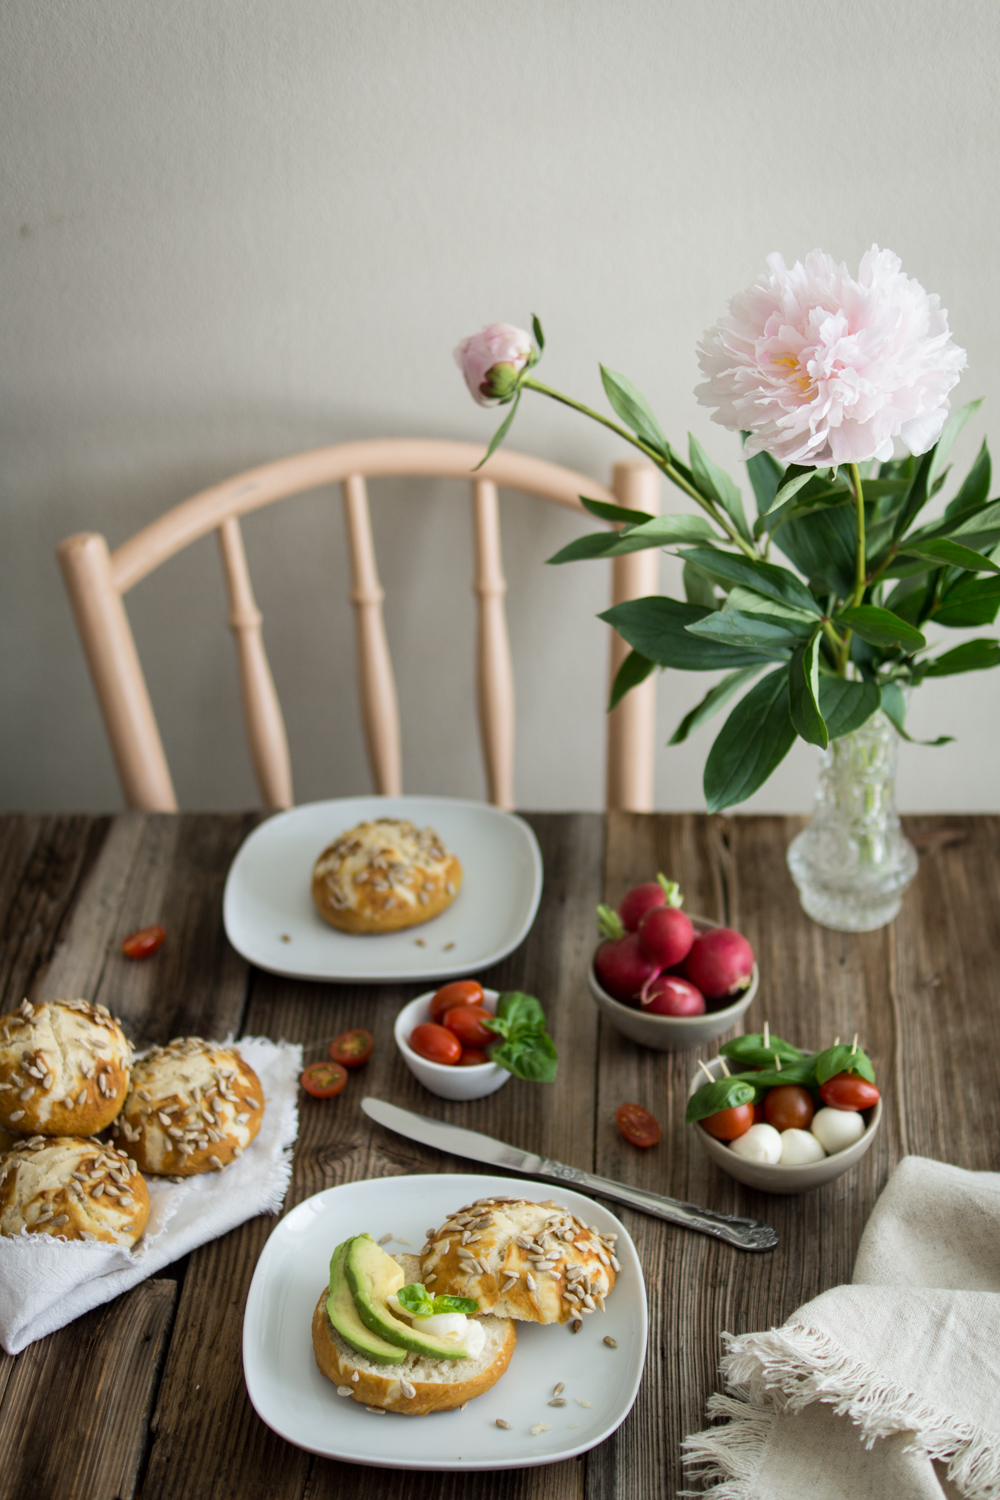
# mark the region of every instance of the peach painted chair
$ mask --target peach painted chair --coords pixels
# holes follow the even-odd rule
[[[382,613],[383,594],[376,566],[365,477],[412,475],[470,480],[474,517],[478,714],[490,801],[513,808],[514,687],[505,611],[497,487],[520,490],[582,512],[578,494],[652,512],[658,511],[659,478],[653,466],[632,462],[616,464],[610,491],[571,470],[503,449],[473,475],[484,449],[469,443],[413,439],[388,439],[348,443],[296,455],[237,475],[180,503],[111,552],[100,533],[79,533],[64,540],[56,549],[129,808],[176,812],[176,796],[122,597],[160,564],[213,529],[217,534],[229,600],[229,624],[235,635],[247,735],[263,805],[272,810],[293,805],[291,769],[284,721],[263,644],[261,616],[251,586],[239,517],[271,503],[336,481],[342,485],[355,614],[358,676],[363,724],[373,780],[378,793],[397,796],[403,788],[396,693]],[[651,677],[607,717],[606,802],[609,807],[640,811],[652,809],[656,682]],[[658,552],[648,550],[614,560],[612,603],[656,592]],[[628,650],[610,630],[612,675]]]

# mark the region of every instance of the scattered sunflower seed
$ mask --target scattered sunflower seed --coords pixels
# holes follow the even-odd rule
[[[494,1425],[504,1430],[511,1430],[511,1424],[502,1418],[497,1418]]]
[[[564,1397],[556,1397],[549,1400],[547,1404],[551,1407],[563,1407],[567,1405],[567,1399]]]
[[[337,1387],[337,1394],[342,1397],[347,1397],[353,1395],[352,1387],[349,1385],[341,1385]]]
[[[578,1333],[582,1327],[582,1319],[578,1318],[574,1318],[571,1324],[571,1332],[574,1334]]]
[[[606,1335],[603,1339],[603,1343],[610,1348],[617,1348],[617,1342],[611,1335]]]

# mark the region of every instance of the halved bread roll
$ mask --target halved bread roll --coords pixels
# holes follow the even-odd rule
[[[328,1288],[322,1290],[312,1320],[313,1345],[318,1367],[338,1388],[338,1392],[368,1407],[410,1415],[423,1415],[435,1411],[454,1409],[491,1388],[508,1367],[515,1346],[516,1334],[513,1319],[488,1316],[478,1318],[487,1338],[478,1358],[434,1360],[409,1352],[402,1364],[390,1366],[372,1361],[348,1344],[331,1325],[326,1309]],[[410,1282],[419,1280],[419,1261],[414,1255],[395,1256]]]

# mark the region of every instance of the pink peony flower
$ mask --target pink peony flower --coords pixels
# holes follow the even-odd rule
[[[537,362],[538,354],[530,334],[509,324],[494,323],[465,339],[454,349],[454,355],[474,399],[483,406],[490,406],[510,400],[515,393],[517,378],[523,369]]]
[[[891,459],[897,435],[915,455],[926,452],[939,438],[949,409],[948,395],[966,364],[966,353],[951,340],[947,317],[937,297],[903,274],[898,256],[875,246],[863,256],[856,281],[825,252],[815,251],[789,269],[777,252],[768,257],[769,272],[730,302],[730,315],[706,333],[698,350],[700,368],[708,379],[695,390],[700,403],[717,408],[712,419],[732,430],[748,431],[747,456],[767,450],[783,464],[822,465]]]

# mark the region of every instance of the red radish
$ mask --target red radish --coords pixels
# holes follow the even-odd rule
[[[733,930],[726,928],[716,928],[697,934],[683,966],[684,975],[710,1000],[733,996],[747,989],[751,983],[754,964],[753,950],[745,937]]]
[[[703,1014],[706,1009],[705,999],[695,986],[685,979],[662,974],[651,979],[643,988],[641,996],[641,1008],[644,1013],[671,1016],[690,1016]]]
[[[676,883],[667,881],[665,876],[661,873],[654,882],[644,883],[628,891],[618,908],[618,914],[625,929],[630,932],[637,931],[644,916],[651,910],[661,906],[666,902],[672,905],[680,906],[681,899],[673,899],[680,894]]]
[[[648,911],[640,925],[638,934],[640,947],[645,957],[662,969],[671,968],[681,963],[688,956],[694,941],[695,933],[691,919],[676,906],[666,904]]]
[[[607,940],[597,950],[594,960],[595,973],[599,983],[613,998],[628,1004],[637,1004],[643,985],[657,974],[657,966],[644,957],[640,949],[638,934],[626,933],[618,915],[605,906],[598,906],[599,930]]]

